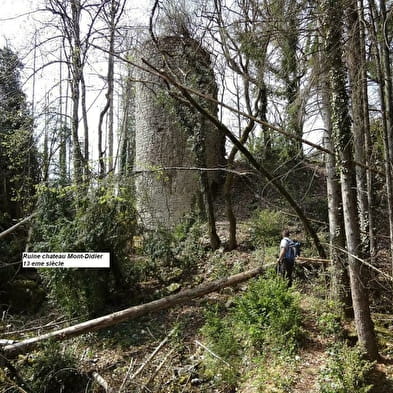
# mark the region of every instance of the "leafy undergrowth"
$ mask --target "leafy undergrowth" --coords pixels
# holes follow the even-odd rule
[[[340,314],[340,307],[327,299],[327,279],[324,272],[312,267],[299,266],[296,274],[295,287],[288,291],[285,284],[271,274],[257,280],[211,294],[178,307],[132,320],[98,332],[92,333],[58,344],[49,344],[37,351],[19,357],[13,364],[18,373],[20,380],[10,370],[0,371],[0,391],[17,392],[24,380],[23,391],[46,392],[130,392],[160,392],[177,393],[184,392],[301,393],[387,393],[393,391],[393,374],[392,321],[387,314],[378,314],[376,319],[382,357],[375,366],[364,360],[361,352],[353,340],[353,327]],[[189,275],[183,275],[176,281],[180,286],[157,292],[157,282],[152,279],[140,284],[144,292],[150,295],[144,301],[210,280],[228,276],[275,260],[274,252],[266,248],[249,248],[249,226],[244,225],[240,235],[241,243],[239,249],[231,252],[206,252]],[[4,315],[1,325],[2,338],[21,340],[74,322],[42,309],[35,319]],[[134,299],[124,299],[124,304],[134,303]],[[225,233],[226,227],[222,222],[220,232]],[[22,328],[26,331],[12,334]]]

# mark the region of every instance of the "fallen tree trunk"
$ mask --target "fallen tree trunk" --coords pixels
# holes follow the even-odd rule
[[[34,213],[29,216],[23,219],[17,223],[6,230],[0,233],[0,238],[4,237],[15,230],[19,227],[25,223],[29,221],[35,216],[38,214],[36,213]]]
[[[270,264],[215,281],[206,283],[192,289],[186,289],[177,294],[172,295],[147,303],[141,305],[135,306],[110,314],[42,335],[24,340],[14,344],[5,345],[1,350],[4,356],[8,358],[13,358],[20,354],[26,353],[34,349],[44,341],[49,339],[64,340],[89,332],[105,328],[127,320],[136,318],[142,315],[176,306],[185,303],[190,300],[243,282],[262,273],[266,268],[276,264]]]

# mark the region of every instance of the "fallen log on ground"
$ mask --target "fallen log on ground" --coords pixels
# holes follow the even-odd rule
[[[188,302],[189,300],[203,296],[209,293],[217,291],[243,282],[262,273],[267,267],[276,265],[273,263],[225,278],[203,284],[195,288],[184,290],[176,294],[172,295],[147,303],[131,307],[123,310],[90,320],[65,328],[42,335],[24,340],[14,344],[5,345],[0,350],[5,357],[9,358],[13,358],[20,354],[26,353],[34,349],[44,341],[51,339],[60,340],[65,340],[89,332],[101,329],[153,312],[165,309]]]

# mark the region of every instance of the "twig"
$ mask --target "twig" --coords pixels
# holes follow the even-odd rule
[[[152,373],[147,382],[143,385],[141,390],[147,389],[147,385],[149,385],[153,380],[159,372],[165,363],[175,350],[177,348],[172,348],[168,353],[157,367],[156,370]]]
[[[134,364],[134,360],[132,357],[128,368],[121,385],[119,389],[119,393],[121,393],[123,388],[124,387],[129,375]]]
[[[19,386],[11,379],[6,375],[5,376],[5,382],[9,383],[10,385],[10,387],[6,390],[3,391],[5,392],[12,391],[11,388],[11,387],[16,389],[18,391],[22,393],[28,393],[28,392]]]
[[[33,393],[33,392],[29,386],[20,375],[16,368],[14,366],[10,361],[0,354],[0,364],[6,366],[12,375],[14,379],[18,385],[14,386],[19,390],[24,393]]]
[[[213,168],[191,167],[159,167],[157,168],[148,169],[140,170],[133,170],[134,175],[135,174],[140,174],[157,172],[168,171],[185,171],[214,172],[218,172],[218,171],[227,173],[231,173],[240,176],[255,175],[255,172],[249,171],[245,171],[241,172],[231,169],[217,167],[219,168]]]
[[[112,389],[109,386],[107,382],[101,375],[96,372],[93,372],[91,375],[94,380],[106,391],[104,392],[111,393]]]
[[[386,278],[391,281],[393,281],[393,276],[387,274],[382,271],[366,261],[351,253],[347,250],[343,248],[336,246],[333,247],[345,253],[349,256],[355,259],[359,262],[363,264],[373,270],[377,272]]]
[[[195,339],[195,343],[200,346],[212,355],[212,356],[221,361],[228,366],[228,367],[233,368],[231,365],[218,355],[216,354],[203,344],[200,341],[196,340]]]
[[[317,258],[299,257],[297,257],[296,260],[296,262],[302,264],[303,261],[303,263],[312,262],[325,264],[323,263],[329,263],[333,261],[329,259]]]
[[[135,377],[141,373],[144,369],[151,361],[161,349],[168,341],[170,337],[175,331],[175,329],[172,329],[169,333],[160,343],[156,348],[150,355],[148,358],[138,369],[131,377],[131,379],[135,379]]]
[[[28,328],[7,332],[1,332],[2,336],[10,335],[14,335],[28,332],[36,330],[46,329],[50,328],[59,324],[62,324],[68,322],[72,322],[76,320],[77,320],[77,318],[73,318],[70,320],[65,320],[61,321],[58,319],[54,321],[48,322],[47,324],[40,326]]]
[[[182,393],[184,392],[187,387],[188,384],[191,378],[191,375],[188,375],[186,382],[183,384],[183,388],[181,392]]]

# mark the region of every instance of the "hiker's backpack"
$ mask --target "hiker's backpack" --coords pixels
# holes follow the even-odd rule
[[[301,243],[297,241],[294,240],[294,241],[287,239],[286,239],[288,246],[286,251],[285,258],[290,261],[294,261],[296,257],[300,256],[301,250]]]

